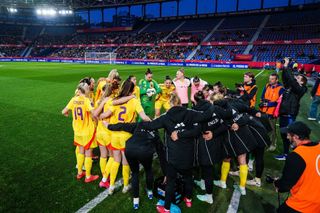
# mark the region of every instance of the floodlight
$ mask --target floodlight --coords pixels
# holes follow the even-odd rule
[[[17,9],[15,8],[7,8],[10,13],[17,13]]]

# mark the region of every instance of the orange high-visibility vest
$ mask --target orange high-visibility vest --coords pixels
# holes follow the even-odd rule
[[[244,84],[244,88],[247,93],[250,94],[251,91],[255,88],[256,88],[256,85],[251,86],[245,85]],[[250,107],[253,108],[255,107],[256,101],[256,93],[254,96],[250,101]]]
[[[298,181],[293,187],[290,191],[291,195],[287,200],[286,204],[297,211],[307,213],[311,213],[320,212],[320,152],[320,144],[313,146],[304,146],[302,145],[293,150],[302,157],[306,164],[306,168]]]
[[[269,85],[271,84],[266,84],[265,89],[264,99],[266,99],[270,101],[271,102],[277,102],[279,98],[280,97],[279,92],[283,87],[282,86],[278,84],[274,86]],[[265,113],[269,115],[273,115],[275,110],[276,106],[270,106],[266,107],[260,107],[260,111]]]
[[[318,96],[320,96],[320,84],[319,84],[315,95]]]

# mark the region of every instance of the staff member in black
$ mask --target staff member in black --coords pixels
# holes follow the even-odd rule
[[[153,130],[163,128],[165,128],[167,136],[166,148],[166,152],[168,164],[166,172],[167,183],[165,191],[165,206],[157,206],[157,211],[162,213],[163,212],[169,212],[170,206],[174,196],[176,179],[178,172],[183,176],[184,182],[184,190],[185,196],[184,200],[187,206],[191,207],[192,203],[191,202],[192,190],[193,186],[192,179],[192,170],[194,159],[193,160],[194,148],[194,137],[199,134],[200,130],[199,126],[193,122],[192,115],[191,111],[183,107],[182,106],[179,98],[174,92],[170,99],[170,104],[172,107],[169,111],[153,121],[149,122],[143,122],[142,124],[143,128]],[[187,129],[195,129],[194,136],[192,136],[188,139],[185,138],[182,140],[173,141],[171,138],[171,133],[176,130],[180,132]]]
[[[178,173],[182,175],[185,182],[184,187],[185,196],[184,201],[188,208],[192,206],[191,198],[193,185],[192,180],[192,171],[194,160],[194,144],[195,138],[200,132],[200,127],[197,122],[204,121],[211,117],[214,109],[213,107],[208,110],[204,113],[202,113],[187,109],[181,106],[181,102],[176,93],[171,93],[170,104],[172,107],[167,113],[163,114],[158,118],[150,122],[142,122],[143,128],[152,130],[164,128],[166,132],[167,143],[166,152],[168,164],[166,173],[167,181],[165,199],[165,206],[157,206],[158,212],[168,212],[170,208],[171,202],[174,196],[176,178]],[[172,140],[171,135],[175,130],[177,133],[177,141]],[[186,131],[190,132],[182,138],[180,138],[180,133]]]
[[[212,96],[213,103],[218,102],[222,100],[227,100],[232,110],[233,114],[232,119],[224,119],[225,124],[229,127],[226,134],[226,140],[224,144],[223,142],[224,159],[221,166],[221,174],[220,181],[214,181],[214,185],[224,189],[228,188],[227,187],[226,182],[227,178],[230,168],[230,163],[232,158],[237,158],[239,165],[239,174],[240,180],[239,185],[235,188],[240,191],[241,195],[246,195],[246,191],[245,187],[247,179],[248,172],[248,168],[246,159],[246,155],[256,148],[257,144],[255,138],[251,132],[248,126],[248,121],[239,108],[239,103],[243,103],[245,105],[243,101],[239,99],[228,98],[224,98],[223,94],[216,94]]]
[[[196,156],[201,169],[202,178],[204,179],[204,182],[206,193],[205,195],[197,195],[197,198],[202,201],[212,204],[213,202],[212,191],[213,193],[213,179],[214,171],[213,166],[221,162],[223,158],[222,154],[223,150],[222,144],[224,143],[225,139],[226,132],[228,128],[224,123],[221,116],[215,113],[214,113],[209,121],[203,122],[201,124],[201,129],[202,133],[197,139],[197,143],[198,147]],[[205,111],[211,107],[213,103],[206,101],[203,92],[199,91],[194,95],[195,105],[192,109],[199,111]],[[224,109],[228,109],[229,107],[226,101],[220,101],[222,102],[218,105]],[[180,137],[184,133],[180,133]]]
[[[138,210],[139,206],[139,164],[143,165],[146,175],[147,194],[149,199],[153,199],[153,194],[152,192],[154,179],[152,169],[153,155],[156,149],[159,158],[161,167],[163,172],[166,165],[166,161],[164,157],[162,140],[161,142],[158,131],[152,131],[146,130],[141,127],[140,123],[119,123],[117,124],[112,124],[108,125],[108,129],[114,131],[125,131],[130,133],[133,135],[127,140],[126,145],[125,154],[132,172],[133,201],[133,208]]]
[[[283,169],[282,176],[280,179],[273,181],[277,191],[281,193],[290,191],[290,197],[279,207],[278,212],[282,213],[293,212],[320,212],[320,203],[319,199],[320,195],[320,144],[313,142],[309,138],[311,131],[307,125],[299,121],[293,123],[287,127],[283,128],[280,130],[282,134],[286,134],[291,144],[291,146],[294,150],[288,156]]]

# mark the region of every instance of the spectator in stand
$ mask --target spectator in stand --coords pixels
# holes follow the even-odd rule
[[[320,73],[319,73],[314,85],[311,92],[311,96],[312,102],[310,108],[308,120],[314,121],[318,120],[319,125],[320,123],[320,112],[317,117],[317,115],[318,107],[320,103]]]
[[[279,73],[281,66],[281,62],[278,60],[276,63],[276,73]]]

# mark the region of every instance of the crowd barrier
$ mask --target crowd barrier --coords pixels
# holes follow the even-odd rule
[[[275,67],[276,63],[274,62],[262,62],[240,61],[222,61],[208,60],[204,61],[198,60],[153,60],[131,59],[117,59],[113,61],[114,64],[131,65],[139,65],[162,66],[168,66],[191,67],[219,68],[234,68],[241,69],[256,68],[260,69],[264,67]],[[0,62],[46,62],[69,63],[79,63],[102,64],[109,64],[111,60],[88,60],[86,61],[82,58],[33,58],[11,57],[4,57],[0,58]],[[320,72],[320,65],[308,64],[299,64],[299,68],[303,67],[306,72],[316,71]]]

